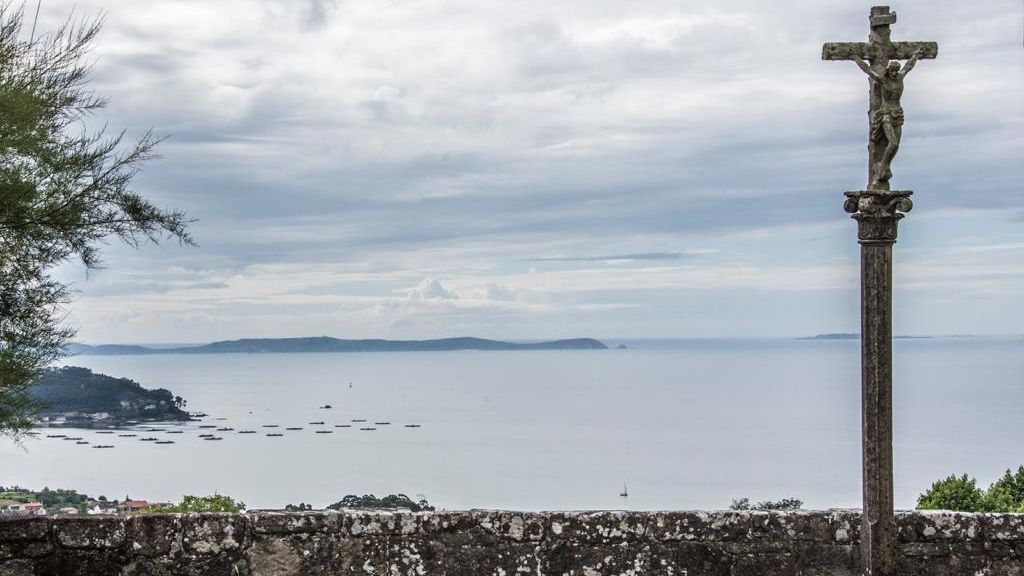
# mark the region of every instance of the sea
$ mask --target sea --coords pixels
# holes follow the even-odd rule
[[[132,438],[79,430],[88,445],[45,437],[52,429],[19,445],[0,437],[0,486],[70,488],[97,497],[176,501],[184,495],[226,494],[252,508],[279,508],[304,502],[320,508],[349,495],[402,493],[444,509],[589,510],[725,509],[740,496],[756,501],[796,497],[815,509],[859,507],[861,478],[859,342],[855,340],[745,340],[605,341],[628,349],[553,351],[77,356],[67,363],[170,390],[188,400],[187,410],[208,414],[199,422],[166,424]],[[895,496],[897,508],[914,508],[917,496],[939,478],[967,472],[985,487],[1007,469],[1024,463],[1024,337],[896,339],[894,371]],[[139,440],[145,435],[175,442],[161,445]],[[222,441],[204,441],[202,433],[215,433]],[[210,425],[235,429],[216,433]]]

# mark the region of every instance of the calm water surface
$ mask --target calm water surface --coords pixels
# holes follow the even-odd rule
[[[161,445],[87,431],[75,432],[93,443],[115,444],[109,451],[43,437],[20,448],[0,440],[0,485],[68,487],[97,496],[176,500],[183,494],[225,493],[243,500],[251,507],[278,507],[301,501],[323,506],[351,493],[424,495],[443,508],[584,509],[674,509],[727,507],[732,498],[775,499],[795,495],[814,508],[860,506],[859,344],[854,341],[768,341],[634,342],[629,350],[585,351],[149,356],[76,357],[72,363],[111,375],[131,377],[149,387],[164,387],[189,400],[188,409],[208,413],[207,423],[233,427],[220,442],[202,441],[197,423],[183,424],[184,435],[151,434],[177,443]],[[987,486],[1003,469],[1024,463],[1024,339],[939,339],[896,341],[896,500],[899,507],[913,507],[916,495],[945,474],[969,472]],[[265,436],[264,424],[304,427],[278,438]],[[372,431],[358,430],[375,422],[391,422]],[[237,435],[248,427],[259,434]],[[619,497],[626,482],[629,498]]]

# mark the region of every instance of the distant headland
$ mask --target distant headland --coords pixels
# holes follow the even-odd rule
[[[323,337],[241,339],[215,342],[203,345],[160,348],[135,345],[99,345],[73,344],[68,347],[69,354],[78,355],[130,355],[153,354],[215,354],[238,353],[303,353],[352,352],[408,352],[421,351],[428,352],[469,350],[492,351],[559,350],[606,350],[607,346],[599,340],[588,338],[580,338],[528,343],[510,342],[468,337],[463,337],[427,340],[343,339]]]
[[[860,333],[826,333],[813,336],[795,338],[797,340],[856,340],[860,339]],[[924,336],[902,335],[895,335],[892,339],[929,339],[938,338],[935,336]],[[946,338],[970,338],[975,337],[972,335],[954,335],[950,336],[942,336]]]
[[[182,409],[187,401],[165,389],[145,389],[138,382],[125,378],[114,378],[82,367],[68,367],[46,369],[30,391],[34,399],[44,404],[40,412],[44,425],[95,428],[107,428],[124,425],[134,422],[157,421],[182,421],[190,419],[189,414]]]

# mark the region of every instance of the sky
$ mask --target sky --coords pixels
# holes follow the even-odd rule
[[[150,129],[168,138],[134,181],[137,190],[161,205],[187,211],[198,246],[107,246],[104,269],[87,273],[72,263],[58,271],[77,291],[68,316],[83,342],[198,342],[245,337],[429,338],[468,335],[506,339],[684,337],[783,337],[859,330],[856,224],[842,210],[843,192],[866,187],[867,79],[853,63],[820,61],[822,42],[866,40],[869,3],[841,1],[506,0],[41,0],[39,31],[51,30],[68,16],[106,15],[96,46],[92,86],[111,103],[93,120],[137,138]],[[893,39],[938,41],[939,59],[922,61],[907,78],[903,143],[893,165],[893,188],[914,190],[915,208],[903,222],[896,250],[894,330],[897,334],[1020,334],[1024,328],[1024,8],[1020,0],[908,1],[898,3]]]

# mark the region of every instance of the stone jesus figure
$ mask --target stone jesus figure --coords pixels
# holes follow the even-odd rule
[[[904,114],[900,101],[904,88],[904,78],[913,68],[922,54],[917,52],[901,67],[898,61],[890,61],[882,74],[874,69],[858,55],[854,54],[852,59],[872,80],[880,85],[881,103],[877,109],[871,111],[871,140],[879,144],[885,141],[885,148],[874,168],[874,177],[870,187],[874,189],[888,189],[887,184],[892,175],[891,163],[899,148],[904,120]]]

